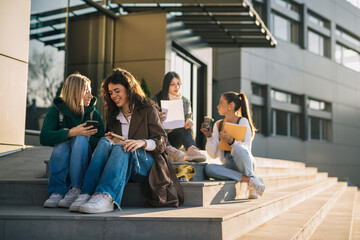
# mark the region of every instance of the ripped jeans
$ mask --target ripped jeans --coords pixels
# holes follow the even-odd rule
[[[130,152],[124,152],[121,145],[110,143],[104,136],[99,142],[94,152],[88,169],[85,176],[81,194],[86,193],[90,195],[97,193],[109,193],[118,207],[120,206],[123,193],[125,186],[130,178],[136,182],[144,182],[148,181],[148,176],[154,160],[151,155],[142,149],[138,149],[132,153]]]

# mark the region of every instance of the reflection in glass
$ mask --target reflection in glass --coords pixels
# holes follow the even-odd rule
[[[258,130],[258,133],[263,133],[263,123],[262,119],[263,115],[263,107],[255,105],[252,105],[252,115],[253,121],[255,125],[255,126]]]
[[[336,44],[335,54],[335,58],[336,62],[341,64],[349,68],[358,72],[360,72],[360,53],[357,52],[351,49],[346,47],[339,44]]]
[[[275,112],[276,116],[276,135],[288,136],[287,131],[288,125],[287,116],[287,112],[281,111],[276,110]]]
[[[331,140],[331,122],[328,120],[322,120],[322,140],[329,141]]]
[[[320,140],[320,119],[316,118],[310,118],[310,125],[311,139],[315,139]]]
[[[356,71],[360,71],[360,54],[355,51],[351,49],[343,48],[343,65],[347,67]]]
[[[64,76],[65,54],[64,50],[65,44],[65,29],[67,0],[31,0],[31,7],[30,37],[29,48],[28,76],[27,99],[26,122],[26,129],[40,130],[44,116],[51,105],[53,100],[57,93],[59,93]]]
[[[336,43],[335,52],[335,60],[336,62],[341,64],[342,62],[342,49],[341,45],[337,44]]]
[[[286,41],[290,41],[290,22],[286,19],[279,16],[275,14],[273,14],[273,21],[274,31],[274,35],[279,38]]]
[[[327,56],[329,55],[327,49],[328,48],[327,43],[328,40],[326,39],[322,36],[312,31],[308,31],[308,39],[309,51],[312,52],[321,56]]]
[[[290,114],[290,136],[295,137],[299,137],[300,135],[300,118],[299,114]]]

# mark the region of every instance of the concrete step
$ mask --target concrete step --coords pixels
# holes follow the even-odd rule
[[[337,201],[319,226],[310,238],[310,240],[320,240],[325,239],[330,240],[347,239],[351,239],[351,230],[353,221],[353,217],[354,209],[356,201],[357,193],[357,187],[348,187],[345,191]]]
[[[320,173],[298,174],[300,175],[295,174],[291,175],[279,176],[275,176],[263,177],[263,181],[266,188],[266,191],[270,190],[274,190],[293,186],[306,182],[314,182],[325,179],[328,177],[328,173],[324,172],[320,172]]]
[[[201,181],[181,182],[183,188],[185,199],[184,206],[205,206],[235,199],[235,197],[240,198],[247,198],[247,189],[248,187],[246,183],[242,183],[237,186],[235,181],[214,181],[205,180]],[[27,205],[42,205],[47,198],[47,181],[46,177],[41,179],[23,180],[0,180],[0,204]],[[327,173],[313,173],[296,175],[295,175],[263,177],[266,191],[270,191],[278,189],[285,188],[312,181],[319,181],[327,178]],[[121,206],[132,207],[143,207],[145,204],[141,194],[141,185],[138,183],[128,183],[125,188]]]
[[[256,157],[258,167],[265,167],[284,168],[305,168],[305,163],[301,162],[292,161],[286,160],[273,159],[269,158]]]
[[[277,240],[302,239],[308,239],[316,229],[334,204],[336,202],[346,189],[346,183],[337,183],[331,187],[323,190],[317,194],[309,198],[279,215],[279,216],[269,221],[255,229],[243,235],[240,239],[244,240],[273,239],[275,235]],[[326,237],[321,239],[327,239]],[[339,239],[345,239],[344,237]]]
[[[316,173],[318,168],[310,167],[305,168],[305,164],[301,163],[282,160],[281,161],[272,159],[262,158],[257,158],[258,166],[254,175],[263,177],[266,176],[278,176],[294,174]],[[205,174],[204,170],[208,162],[199,163],[189,162],[172,162],[173,169],[183,164],[190,165],[193,167],[196,173],[190,181],[197,181],[206,180],[209,178]],[[45,177],[49,177],[49,160],[45,160]],[[220,160],[218,159],[212,160],[219,164],[220,164]]]
[[[329,178],[322,181],[298,185],[294,187],[264,193],[263,197],[255,200],[236,200],[204,207],[157,208],[126,208],[105,214],[90,214],[71,213],[64,209],[45,209],[39,206],[18,206],[0,205],[0,227],[3,231],[3,240],[14,239],[100,239],[119,239],[119,235],[123,239],[214,239],[235,239],[301,202],[332,186],[336,183],[336,178]]]
[[[268,167],[263,167],[261,166],[256,168],[255,173],[254,171],[255,176],[265,177],[270,176],[284,176],[289,175],[312,174],[316,174],[318,170],[316,170],[318,169],[313,167],[299,168],[288,168]]]
[[[349,239],[356,240],[360,240],[360,191],[358,191],[357,194],[357,199],[355,204],[353,220],[351,236],[352,238]]]
[[[237,194],[235,186],[236,182],[234,181],[202,181],[200,182],[182,182],[181,184],[183,188],[185,199],[184,206],[205,206],[211,204],[219,203],[225,201],[233,200]],[[37,180],[0,180],[0,204],[17,205],[37,205],[42,206],[43,202],[47,199],[47,179],[39,179]],[[124,207],[143,207],[145,204],[144,200],[141,194],[141,185],[138,183],[128,183],[125,188],[121,206]]]

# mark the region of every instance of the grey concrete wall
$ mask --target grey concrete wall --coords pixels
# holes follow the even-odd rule
[[[277,39],[279,43],[275,49],[269,49],[261,48],[257,49],[243,48],[239,50],[222,50],[217,53],[215,64],[215,78],[220,79],[225,83],[225,79],[241,82],[241,88],[251,97],[251,83],[269,84],[274,88],[280,89],[297,94],[303,94],[330,102],[332,106],[332,125],[333,137],[331,142],[325,142],[310,140],[304,141],[300,139],[277,136],[266,137],[260,134],[256,136],[253,146],[253,152],[255,156],[304,161],[309,166],[318,167],[320,171],[328,171],[330,176],[336,176],[342,179],[349,176],[351,181],[360,186],[360,141],[358,141],[360,134],[360,73],[347,68],[328,58],[319,56],[301,48],[297,45]],[[329,0],[321,0],[315,1],[307,0],[297,2],[306,4],[309,9],[332,21],[360,37],[360,10],[345,1]],[[218,69],[224,69],[223,65],[234,70],[219,72]],[[241,77],[237,77],[236,67],[241,67]],[[238,58],[237,54],[240,50],[240,63],[233,60]],[[226,52],[228,56],[220,61],[224,57]],[[224,91],[219,89],[218,92]]]

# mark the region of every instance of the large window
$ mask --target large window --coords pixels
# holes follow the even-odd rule
[[[272,99],[277,101],[286,103],[299,104],[300,100],[298,95],[285,92],[278,90],[272,89],[271,92],[271,97]]]
[[[332,111],[330,103],[312,98],[308,98],[308,105],[307,103],[309,117],[308,120],[308,130],[309,128],[308,138],[312,140],[330,141],[332,136],[331,125],[331,113]]]
[[[294,12],[298,13],[299,11],[299,6],[291,1],[285,0],[274,0],[274,3],[286,9],[288,9]]]
[[[256,128],[258,129],[258,133],[264,133],[264,124],[263,120],[264,108],[263,106],[253,105],[252,106],[252,116],[255,127]]]
[[[337,27],[336,30],[336,35],[349,42],[353,44],[357,47],[360,47],[360,39],[354,36],[353,36],[349,33],[343,29],[339,27]]]
[[[308,106],[310,110],[311,109],[319,111],[324,111],[331,112],[331,104],[328,103],[324,101],[312,99],[313,98],[309,98],[308,102]]]
[[[331,124],[330,120],[327,120],[319,118],[314,117],[310,117],[309,120],[309,130],[310,134],[309,135],[311,140],[330,141],[331,137]]]
[[[330,58],[330,21],[326,19],[311,11],[308,11],[309,28],[308,29],[308,49],[309,51],[318,55],[328,57]]]
[[[357,52],[338,43],[336,44],[335,53],[335,61],[340,64],[344,65],[344,66],[349,68],[358,72],[360,72],[360,53]]]
[[[298,44],[299,42],[299,25],[293,21],[287,18],[281,16],[274,13],[273,15],[272,13],[272,24],[274,28],[274,35],[282,40]]]
[[[275,135],[291,137],[296,137],[297,139],[300,135],[300,115],[295,113],[288,112],[279,110],[273,110],[272,113],[273,124],[272,125],[272,133]]]
[[[326,19],[310,11],[308,13],[308,18],[309,22],[318,26],[322,28],[330,29],[330,21],[329,21]]]
[[[41,129],[43,119],[55,96],[60,93],[62,83],[68,75],[77,71],[89,77],[92,81],[93,94],[97,95],[98,86],[97,81],[101,81],[101,79],[109,73],[105,71],[105,65],[100,61],[104,61],[100,52],[108,52],[98,43],[107,39],[107,35],[102,31],[112,24],[98,19],[104,15],[93,7],[81,0],[31,0],[31,7],[30,35],[28,73],[27,104],[26,117],[26,129],[35,130]],[[95,1],[103,7],[107,1]],[[105,44],[107,49],[112,44]],[[106,57],[106,61],[112,56],[110,55]],[[112,40],[112,35],[108,38]],[[72,41],[67,41],[68,37]],[[110,5],[107,9],[111,10]],[[102,39],[99,42],[97,38]]]
[[[308,33],[308,47],[309,51],[321,56],[323,56],[330,57],[329,48],[329,39],[313,31],[309,30]]]
[[[181,51],[174,49],[171,53],[171,71],[175,71],[180,75],[182,83],[180,90],[181,94],[187,98],[191,101],[193,116],[194,126],[193,128],[196,135],[197,129],[198,107],[197,109],[198,103],[199,92],[198,87],[198,70],[200,66],[195,60],[190,58],[183,55]],[[202,91],[204,90],[199,90]]]

